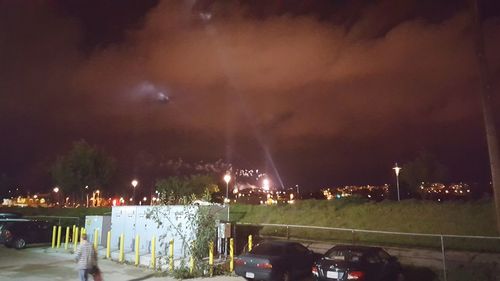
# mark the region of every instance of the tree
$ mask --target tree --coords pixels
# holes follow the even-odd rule
[[[406,186],[411,194],[416,194],[419,187],[422,182],[426,182],[430,183],[435,182],[442,182],[448,180],[448,169],[441,163],[437,160],[435,156],[427,152],[422,151],[414,160],[407,163],[403,165],[400,175],[401,180]]]
[[[176,176],[158,180],[156,183],[156,190],[160,195],[160,199],[163,203],[170,204],[186,204],[196,199],[202,199],[210,201],[212,194],[219,191],[219,189],[212,177],[208,175],[193,175],[187,178],[181,178]]]
[[[65,193],[74,195],[84,191],[86,187],[104,189],[115,170],[115,164],[114,160],[95,147],[82,140],[74,143],[71,150],[65,155],[59,157],[51,168],[51,174],[55,185],[59,186]]]

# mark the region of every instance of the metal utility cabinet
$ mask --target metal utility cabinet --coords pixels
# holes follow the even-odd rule
[[[85,228],[87,235],[88,241],[92,243],[94,240],[95,230],[97,230],[98,236],[98,245],[105,247],[107,242],[107,234],[111,229],[111,216],[86,216],[85,223]]]

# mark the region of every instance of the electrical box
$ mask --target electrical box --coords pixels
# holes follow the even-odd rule
[[[190,242],[196,239],[196,227],[191,224],[199,208],[205,208],[217,215],[226,216],[225,209],[220,206],[171,205],[166,206],[112,206],[111,227],[112,236],[111,241],[113,249],[119,249],[119,237],[123,232],[124,236],[125,252],[134,251],[136,235],[139,235],[139,248],[141,253],[151,253],[151,241],[154,235],[156,238],[156,247],[157,255],[168,255],[169,251],[169,242],[174,239],[174,256],[178,257],[185,256],[188,252]]]
[[[119,207],[112,207],[111,226],[112,235],[111,242],[111,249],[119,249],[119,243],[120,235],[123,234],[124,236],[124,251],[133,251],[134,247],[135,236],[136,230],[135,231],[136,221],[136,206],[121,206]]]
[[[94,241],[95,230],[97,230],[98,240],[98,245],[105,247],[107,243],[107,234],[111,229],[111,216],[86,216],[85,223],[85,229],[87,234],[87,238],[89,242],[93,243]]]

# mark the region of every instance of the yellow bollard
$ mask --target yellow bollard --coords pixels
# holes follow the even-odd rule
[[[122,233],[120,237],[120,251],[119,260],[120,262],[124,262],[124,234]]]
[[[252,249],[252,241],[253,243],[252,235],[249,235],[248,238],[248,251],[250,252]]]
[[[75,238],[76,226],[77,225],[73,225],[72,232],[72,240],[70,240],[74,243]]]
[[[209,260],[210,276],[214,275],[213,274],[214,256],[214,243],[212,240],[209,244]]]
[[[56,226],[53,226],[52,241],[52,248],[55,248],[56,244],[56,240],[57,228]]]
[[[156,237],[153,235],[151,242],[151,266],[153,270],[156,270]]]
[[[111,235],[111,231],[108,231],[107,236],[107,243],[106,258],[109,259],[110,259],[110,249]]]
[[[95,229],[94,234],[94,247],[97,251],[98,249],[98,229]]]
[[[230,252],[230,272],[233,272],[234,266],[234,242],[233,238],[230,238],[230,250],[229,248]]]
[[[74,243],[74,250],[76,253],[77,249],[78,241],[79,233],[79,229],[77,226],[75,229],[74,238],[75,236]]]
[[[85,228],[83,227],[81,227],[80,234],[80,242],[81,240],[81,236],[86,233],[85,230]]]
[[[190,265],[190,273],[193,274],[195,262],[194,264],[194,253],[193,255],[194,248],[194,244],[192,241],[191,246],[191,250]]]
[[[169,245],[169,265],[170,271],[173,271],[174,269],[174,240],[170,240]]]
[[[65,243],[65,250],[67,250],[69,245],[69,235],[70,229],[68,225],[66,228]]]
[[[57,248],[60,248],[61,242],[61,237],[62,227],[60,226],[58,226],[57,239]]]
[[[136,235],[135,244],[135,264],[136,266],[139,265],[139,241],[140,243],[139,238],[140,240],[139,235]]]

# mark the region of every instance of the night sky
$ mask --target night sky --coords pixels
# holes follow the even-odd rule
[[[478,69],[474,53],[471,13],[467,1],[451,0],[383,0],[377,1],[349,0],[145,1],[108,0],[34,1],[0,0],[0,171],[15,184],[32,191],[48,190],[51,186],[49,168],[58,155],[65,153],[74,141],[83,139],[105,151],[117,160],[118,172],[111,186],[116,190],[127,185],[133,176],[150,185],[158,177],[169,176],[162,167],[170,159],[182,159],[187,162],[212,162],[222,159],[237,168],[266,170],[276,182],[279,175],[285,186],[300,185],[309,189],[348,184],[380,184],[394,182],[392,165],[412,160],[421,151],[432,153],[449,168],[452,181],[489,181],[489,168],[480,106]],[[495,94],[500,88],[500,1],[486,0],[482,4],[487,55],[494,78]]]

